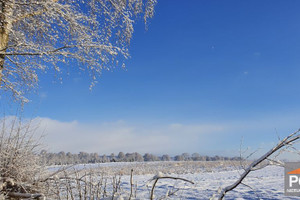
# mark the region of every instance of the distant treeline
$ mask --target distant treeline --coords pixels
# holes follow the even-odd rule
[[[66,153],[62,151],[58,153],[50,153],[43,150],[41,154],[49,165],[53,165],[76,164],[96,163],[117,162],[142,162],[147,161],[145,162],[152,161],[209,161],[232,160],[239,160],[242,158],[238,157],[208,156],[203,156],[198,153],[194,153],[190,155],[189,153],[185,153],[172,157],[166,154],[161,156],[157,156],[149,153],[142,155],[136,152],[134,153],[126,153],[120,152],[116,156],[113,152],[110,156],[104,155],[100,155],[96,153],[92,153],[80,152],[77,154],[69,153],[71,152]]]

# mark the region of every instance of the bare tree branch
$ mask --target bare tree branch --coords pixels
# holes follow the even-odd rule
[[[178,177],[166,176],[156,176],[151,180],[154,180],[153,186],[152,187],[150,196],[150,200],[153,200],[154,194],[154,190],[157,183],[159,179],[168,179],[179,180],[183,181],[193,184],[195,183],[191,181],[190,180]]]
[[[57,72],[63,72],[63,70],[70,62],[78,64],[79,69],[88,71],[91,79],[91,86],[94,86],[103,70],[108,70],[119,66],[124,67],[124,60],[129,57],[128,49],[134,30],[133,26],[136,19],[140,17],[147,19],[153,16],[154,12],[154,7],[157,0],[127,0],[123,1],[103,0],[77,0],[73,1],[43,0],[33,0],[29,1],[19,0],[11,1],[0,1],[0,89],[12,94],[15,100],[26,102],[26,93],[37,87],[39,78],[40,71],[53,70]],[[6,58],[11,55],[11,59]],[[23,74],[22,71],[28,71]]]
[[[218,199],[221,200],[226,194],[228,192],[234,189],[239,185],[242,183],[242,182],[247,176],[251,171],[255,170],[257,166],[265,160],[267,159],[273,154],[279,150],[284,147],[286,147],[291,144],[297,140],[299,140],[300,136],[299,131],[300,133],[300,129],[297,130],[282,140],[275,146],[270,150],[258,159],[251,163],[245,170],[238,180],[234,183],[222,189],[218,192]],[[213,195],[212,199],[214,197]]]

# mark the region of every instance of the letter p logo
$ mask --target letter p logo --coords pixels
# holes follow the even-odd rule
[[[300,163],[296,162],[287,162],[289,163],[285,163],[285,171],[284,175],[285,183],[285,195],[288,196],[300,196]]]

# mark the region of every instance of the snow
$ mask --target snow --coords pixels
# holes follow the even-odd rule
[[[154,177],[158,178],[164,175],[183,178],[195,182],[192,184],[181,180],[165,179],[159,179],[156,185],[154,193],[155,199],[210,199],[221,187],[225,187],[236,181],[242,172],[242,168],[238,169],[232,165],[216,162],[145,162],[143,163],[108,163],[89,165],[77,165],[76,169],[91,168],[96,168],[105,172],[109,175],[117,171],[122,172],[121,180],[122,196],[118,199],[128,199],[130,192],[130,170],[134,169],[133,183],[135,184],[136,196],[134,192],[133,199],[149,199]],[[300,199],[300,197],[292,197],[284,196],[284,168],[277,166],[267,166],[265,168],[251,172],[244,181],[244,185],[240,185],[234,190],[226,194],[224,199],[236,199],[240,200],[261,199],[267,200],[280,199]],[[210,166],[210,170],[204,167],[206,165]],[[50,170],[56,170],[53,166]],[[169,195],[171,196],[164,198]]]

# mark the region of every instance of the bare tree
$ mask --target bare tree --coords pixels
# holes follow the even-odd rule
[[[97,75],[101,74],[102,70],[108,70],[115,66],[124,66],[124,59],[128,58],[128,46],[132,37],[134,20],[142,15],[146,24],[147,19],[153,17],[156,0],[47,0],[0,0],[0,89],[11,92],[15,99],[19,100],[26,101],[24,95],[27,91],[32,89],[37,86],[39,71],[53,70],[58,73],[65,72],[64,66],[69,63],[77,63],[80,70],[88,70],[91,77],[91,87],[96,83]]]

